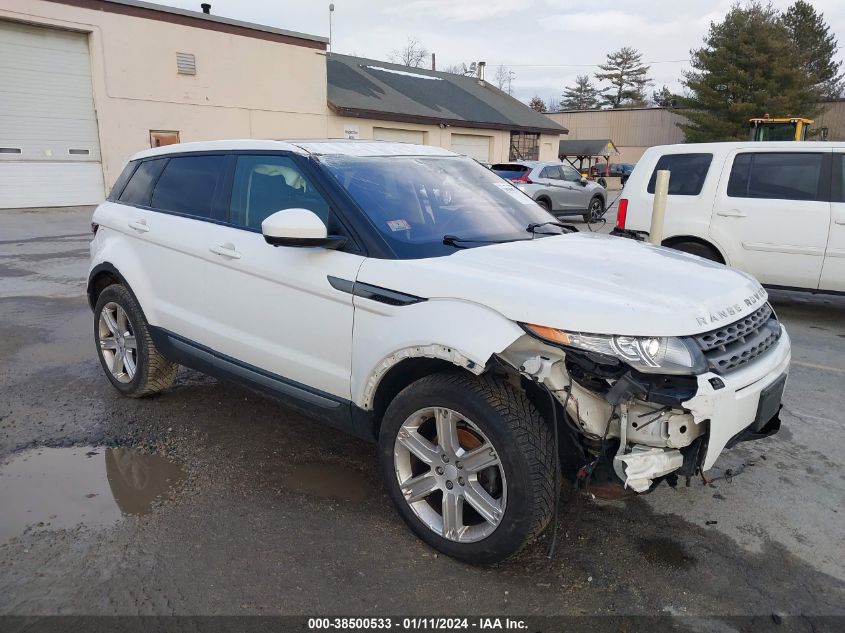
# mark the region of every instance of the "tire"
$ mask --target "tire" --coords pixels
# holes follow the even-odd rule
[[[584,222],[594,222],[600,219],[604,216],[606,211],[605,209],[604,202],[600,196],[594,196],[591,200],[588,208],[588,212],[582,215]]]
[[[605,178],[603,177],[599,177],[596,182],[600,185],[606,189],[607,187],[607,182]]]
[[[549,202],[544,198],[542,198],[536,201],[539,206],[540,206],[546,211],[550,213],[552,212],[551,206]]]
[[[155,394],[171,386],[179,366],[167,360],[158,352],[149,334],[149,327],[141,309],[134,297],[123,285],[115,284],[104,289],[99,296],[94,311],[94,340],[101,366],[113,386],[125,396],[137,398]]]
[[[724,263],[721,257],[715,249],[705,244],[694,241],[681,241],[667,245],[670,248],[698,256],[717,263]]]
[[[379,460],[388,493],[405,523],[426,543],[447,555],[471,564],[488,564],[503,560],[516,553],[549,524],[553,514],[556,476],[559,463],[555,456],[552,430],[523,392],[503,381],[488,375],[477,377],[462,371],[449,371],[422,378],[401,391],[387,408],[379,434]],[[454,530],[444,529],[444,517],[450,508],[454,508]],[[438,429],[450,430],[450,441],[440,439]],[[406,500],[406,495],[419,497],[413,502]]]

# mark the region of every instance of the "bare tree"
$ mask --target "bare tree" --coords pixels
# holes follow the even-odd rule
[[[508,93],[509,95],[512,94],[512,84],[515,74],[510,68],[504,65],[498,65],[494,78],[496,85],[499,89]]]
[[[466,76],[471,76],[475,75],[477,66],[475,62],[470,64],[464,63],[449,65],[443,68],[442,71],[448,73]]]
[[[418,68],[423,67],[423,62],[429,58],[429,52],[415,36],[409,36],[407,40],[407,44],[402,50],[395,50],[391,53],[389,58],[391,62],[401,64],[409,67]]]

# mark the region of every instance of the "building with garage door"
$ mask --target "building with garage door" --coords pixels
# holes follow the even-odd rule
[[[325,54],[327,39],[193,12],[128,0],[3,0],[0,4],[0,208],[94,204],[102,200],[130,154],[155,144],[222,138],[278,138],[291,135],[321,137],[327,133]]]
[[[328,104],[334,115],[329,122],[329,136],[409,142],[440,146],[472,157],[483,162],[497,162],[511,160],[556,160],[560,135],[568,133],[565,128],[477,76],[466,76],[415,68],[369,59],[330,53],[327,60]]]
[[[127,160],[135,152],[153,146],[178,142],[232,138],[293,138],[354,137],[410,141],[442,146],[491,162],[515,156],[554,158],[562,127],[481,80],[338,55],[326,56],[326,38],[133,0],[1,0],[0,5],[0,208],[85,205],[101,202]]]

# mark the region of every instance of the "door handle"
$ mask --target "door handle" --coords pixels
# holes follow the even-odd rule
[[[150,229],[147,224],[146,220],[131,220],[127,223],[129,227],[139,232],[144,233],[149,231]]]
[[[837,219],[833,222],[838,225],[845,225],[845,218],[840,218],[842,219]]]
[[[724,217],[741,218],[747,217],[746,213],[736,210],[732,210],[728,211],[717,211],[717,215]]]
[[[232,259],[240,259],[241,255],[235,248],[232,244],[223,244],[221,245],[211,246],[209,250],[213,253],[221,256]]]

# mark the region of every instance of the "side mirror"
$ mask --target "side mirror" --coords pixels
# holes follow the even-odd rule
[[[327,234],[327,227],[319,217],[312,211],[301,208],[292,208],[275,212],[262,222],[262,233],[266,242],[274,246],[305,247],[321,247],[331,249],[337,249],[345,244],[346,238],[339,236],[331,236]]]

